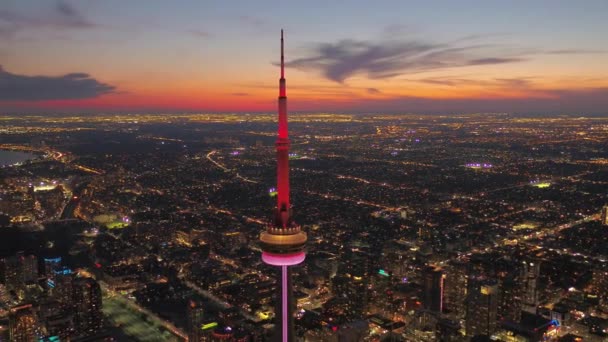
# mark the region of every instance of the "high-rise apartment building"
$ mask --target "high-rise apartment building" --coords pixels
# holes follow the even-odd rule
[[[442,269],[434,266],[427,266],[422,272],[424,292],[423,299],[423,303],[425,308],[431,311],[439,313],[443,313],[444,295],[444,289],[445,275]]]
[[[470,337],[478,335],[484,335],[489,336],[496,331],[497,325],[497,317],[499,297],[498,285],[496,281],[491,280],[481,277],[476,278],[474,276],[469,282],[469,291],[467,299],[466,319],[466,335]]]
[[[15,342],[33,342],[37,340],[36,337],[37,322],[34,310],[31,304],[26,304],[11,308],[9,312],[9,327],[10,341]]]
[[[539,305],[538,283],[540,275],[540,262],[535,260],[526,260],[522,262],[522,266],[520,279],[521,283],[522,305],[522,310],[535,314],[536,314],[538,303]]]
[[[188,327],[187,325],[188,333],[188,340],[191,342],[199,342],[203,340],[204,332],[202,328],[204,321],[204,311],[203,307],[201,303],[193,300],[190,300],[188,304],[187,313]]]
[[[102,303],[102,295],[100,285],[93,278],[76,278],[72,284],[72,301],[74,309],[74,323],[77,336],[89,336],[94,334],[101,330],[103,324]]]

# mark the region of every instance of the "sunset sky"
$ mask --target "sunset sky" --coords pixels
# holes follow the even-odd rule
[[[608,114],[608,1],[461,1],[300,1],[120,0],[1,0],[0,5],[0,113],[93,112],[263,112],[275,110],[278,91],[279,31],[284,27],[286,38],[287,83],[290,111],[433,113],[498,112],[593,114]]]

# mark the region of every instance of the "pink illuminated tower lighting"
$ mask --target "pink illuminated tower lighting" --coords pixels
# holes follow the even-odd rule
[[[291,271],[289,267],[303,262],[305,258],[304,248],[308,237],[292,219],[292,209],[290,204],[289,179],[289,153],[290,141],[288,136],[287,113],[286,82],[284,76],[284,51],[283,30],[281,30],[281,72],[278,103],[278,134],[276,142],[277,170],[277,205],[275,209],[274,220],[260,235],[260,243],[263,251],[262,260],[267,264],[280,267],[281,274],[280,281],[281,296],[277,301],[276,316],[275,320],[277,329],[273,340],[287,342],[294,341],[293,324],[294,303],[292,294]]]

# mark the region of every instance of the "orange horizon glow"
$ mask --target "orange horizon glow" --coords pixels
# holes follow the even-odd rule
[[[0,113],[80,111],[170,111],[269,112],[277,110],[281,27],[285,28],[285,60],[289,111],[364,111],[415,112],[508,111],[608,113],[608,51],[604,43],[608,25],[603,15],[608,9],[606,1],[554,4],[548,0],[516,4],[479,1],[475,4],[445,3],[443,12],[429,3],[397,2],[375,8],[373,17],[368,3],[336,4],[312,0],[306,4],[295,2],[278,6],[271,3],[186,1],[183,6],[159,2],[145,4],[108,0],[101,2],[54,1],[43,2],[11,1],[0,4],[3,25],[0,29]]]
[[[136,89],[107,94],[90,99],[32,101],[9,101],[4,103],[16,107],[46,109],[51,111],[65,108],[74,109],[119,110],[200,111],[269,112],[276,111],[278,91],[271,84],[261,87],[232,89],[228,87],[224,89],[210,89],[202,85],[198,88],[194,84],[168,92],[155,89],[140,91]],[[295,86],[291,88],[288,80],[289,111],[322,111],[326,109],[337,110],[352,103],[370,101],[379,101],[403,98],[418,98],[432,100],[485,100],[508,99],[553,99],[558,97],[553,91],[561,91],[557,84],[521,89],[504,87],[499,85],[494,86],[433,86],[412,82],[404,86],[384,87],[381,92],[370,94],[360,81],[358,87],[351,87],[342,85],[308,86]],[[570,89],[569,91],[583,91],[600,87],[596,81],[585,87],[578,83],[579,89]]]

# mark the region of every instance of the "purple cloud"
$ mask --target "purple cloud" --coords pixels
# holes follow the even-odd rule
[[[579,49],[562,49],[560,50],[555,50],[547,51],[546,54],[566,55],[571,54],[604,54],[608,53],[608,50],[599,50]]]
[[[114,92],[115,87],[98,81],[87,74],[83,73],[72,73],[61,76],[32,76],[20,75],[7,72],[0,65],[0,101],[30,101],[51,100],[80,99],[93,98],[105,94]]]
[[[426,78],[415,80],[415,82],[425,83],[429,84],[454,87],[459,86],[467,85],[482,86],[490,88],[502,88],[513,87],[531,89],[532,85],[531,81],[532,77],[520,78],[496,78],[489,80],[479,80],[447,76],[443,77]]]
[[[97,25],[90,21],[78,10],[71,4],[65,1],[58,1],[56,5],[56,10],[59,14],[62,20],[57,22],[59,24],[67,26],[65,27],[84,28],[89,28],[97,26]]]
[[[209,33],[205,31],[194,29],[190,30],[188,30],[188,34],[189,33],[194,36],[201,38],[206,38],[210,37],[210,33]]]
[[[81,12],[71,4],[65,1],[58,1],[47,15],[41,16],[32,16],[9,10],[0,9],[0,38],[13,38],[17,32],[28,29],[88,29],[101,26],[91,21]]]
[[[292,67],[319,70],[326,78],[340,83],[353,76],[363,74],[372,79],[379,79],[433,70],[476,65],[502,64],[523,61],[522,57],[508,57],[484,56],[484,50],[492,46],[481,44],[466,46],[455,46],[451,44],[442,44],[426,42],[412,41],[405,42],[395,41],[374,42],[351,40],[342,40],[335,43],[324,43],[316,45],[311,52],[312,56],[296,59],[286,63]]]
[[[475,59],[468,62],[468,65],[480,65],[495,64],[499,64],[517,62],[524,61],[524,59],[520,58],[499,58],[493,57],[491,58],[485,58]]]

